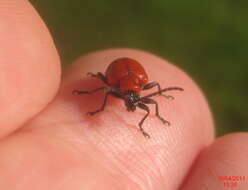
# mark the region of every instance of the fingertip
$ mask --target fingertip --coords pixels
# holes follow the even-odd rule
[[[2,0],[0,6],[0,21],[1,25],[0,36],[1,45],[0,58],[0,63],[1,67],[0,72],[0,105],[1,103],[0,112],[1,115],[0,120],[1,129],[0,136],[2,137],[7,135],[21,126],[26,121],[31,118],[44,108],[50,101],[51,101],[58,89],[60,80],[60,61],[53,41],[44,23],[28,1],[22,0]]]
[[[232,133],[219,138],[212,144],[203,151],[199,156],[193,166],[189,174],[183,184],[181,189],[186,190],[205,189],[205,187],[214,190],[221,189],[224,187],[228,188],[233,187],[240,189],[244,189],[248,184],[246,180],[248,173],[247,160],[248,162],[248,133]]]
[[[200,151],[214,140],[214,134],[212,117],[206,100],[202,92],[188,75],[179,68],[165,60],[150,53],[138,50],[128,49],[110,49],[108,50],[94,52],[80,58],[66,70],[63,76],[62,88],[54,104],[50,106],[50,110],[62,110],[60,113],[56,112],[56,118],[61,118],[60,123],[68,123],[68,119],[74,125],[66,126],[66,130],[70,130],[82,136],[81,141],[86,141],[92,143],[101,152],[109,156],[109,162],[117,163],[124,171],[127,167],[126,175],[144,186],[149,185],[156,189],[162,188],[166,183],[168,188],[172,189],[178,187],[195,159]],[[84,113],[97,109],[102,105],[103,99],[103,93],[91,95],[77,96],[70,96],[73,89],[87,90],[96,88],[104,84],[95,79],[85,77],[87,72],[104,72],[110,62],[120,57],[129,57],[137,60],[143,65],[149,76],[149,81],[157,81],[161,84],[163,88],[174,86],[184,89],[183,91],[171,91],[167,93],[175,98],[173,101],[168,101],[163,97],[154,97],[159,103],[160,115],[164,116],[171,124],[169,127],[164,125],[154,114],[154,107],[151,106],[151,114],[144,123],[144,130],[152,137],[149,139],[145,138],[139,129],[138,124],[140,120],[144,117],[144,113],[141,109],[134,112],[127,112],[125,106],[121,100],[110,98],[104,111],[93,116],[85,116]],[[46,116],[52,117],[53,112],[47,112]],[[151,184],[147,184],[147,177],[151,180]],[[153,173],[159,169],[159,176]],[[168,176],[174,176],[175,180],[171,180]]]

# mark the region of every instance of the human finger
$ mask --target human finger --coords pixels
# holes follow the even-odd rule
[[[58,138],[65,143],[79,150],[85,150],[86,147],[94,147],[92,150],[87,148],[88,151],[83,151],[83,155],[92,157],[102,164],[107,171],[121,174],[122,178],[130,182],[127,184],[136,184],[141,189],[175,189],[181,184],[191,165],[194,161],[201,150],[212,142],[214,137],[212,117],[205,99],[202,93],[193,81],[183,72],[175,66],[160,58],[149,53],[136,50],[126,49],[115,49],[92,53],[78,60],[65,71],[59,93],[52,103],[37,118],[31,122],[23,130],[31,131],[35,134],[44,135],[44,143],[49,142],[48,138]],[[146,139],[139,130],[137,126],[139,122],[145,113],[141,109],[134,112],[127,112],[123,103],[121,100],[110,98],[104,111],[93,116],[86,115],[87,112],[99,108],[102,104],[104,92],[89,95],[77,96],[71,94],[74,89],[88,90],[104,85],[100,80],[84,77],[87,72],[93,72],[104,71],[110,62],[119,57],[129,57],[138,60],[148,72],[151,81],[159,81],[162,87],[177,86],[184,88],[183,92],[172,91],[168,94],[174,96],[175,100],[168,100],[163,97],[154,97],[159,103],[160,114],[170,121],[171,126],[166,126],[152,113],[145,122],[144,129],[151,135],[151,139]],[[85,163],[81,163],[82,175],[86,175],[83,170]],[[151,107],[151,112],[154,113],[154,108]],[[104,184],[99,184],[99,188]]]
[[[245,190],[248,186],[247,176],[248,176],[248,139],[248,133],[236,133],[227,135],[226,135],[217,139],[212,145],[208,147],[203,151],[201,153],[194,164],[187,178],[182,186],[181,190],[203,190],[208,189],[215,190],[226,189],[231,188],[239,190]]]
[[[0,0],[0,68],[0,124],[1,128],[0,133],[0,137],[5,136],[17,129],[24,123],[35,115],[48,104],[57,92],[60,80],[60,63],[56,49],[47,28],[37,13],[28,1],[24,0]]]

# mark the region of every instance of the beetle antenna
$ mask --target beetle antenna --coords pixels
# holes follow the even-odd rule
[[[168,87],[170,88],[165,88],[161,90],[147,95],[140,98],[141,99],[145,98],[149,98],[156,95],[160,94],[167,91],[177,90],[180,91],[184,91],[184,89],[179,87]]]

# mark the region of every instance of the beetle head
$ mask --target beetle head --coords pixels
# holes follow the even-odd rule
[[[123,96],[124,101],[127,109],[129,111],[135,111],[136,109],[136,107],[140,99],[139,93],[138,95],[135,91],[126,91]]]

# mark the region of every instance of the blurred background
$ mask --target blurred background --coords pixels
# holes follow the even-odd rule
[[[189,0],[185,1],[179,0],[158,0],[154,1],[148,0],[93,0],[30,0],[45,22],[50,30],[62,60],[63,66],[69,64],[78,57],[88,52],[107,48],[120,47],[136,48],[148,51],[158,55],[174,63],[186,71],[198,84],[202,89],[206,95],[214,116],[218,136],[231,132],[238,131],[248,131],[247,118],[248,120],[248,61],[248,26],[247,22],[248,18],[248,1],[240,0]]]

